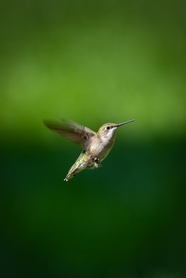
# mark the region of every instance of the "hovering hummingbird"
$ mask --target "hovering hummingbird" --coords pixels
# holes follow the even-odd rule
[[[112,148],[114,144],[116,133],[117,128],[123,125],[134,121],[134,119],[128,121],[117,124],[113,123],[106,123],[100,127],[97,133],[87,127],[82,126],[72,121],[66,120],[62,120],[66,125],[50,121],[43,121],[46,126],[53,131],[54,131],[63,137],[75,144],[80,145],[83,149],[78,158],[72,166],[69,171],[64,180],[67,181],[75,176],[76,174],[85,169],[93,169],[97,168],[101,166],[101,161],[103,161],[106,157]]]

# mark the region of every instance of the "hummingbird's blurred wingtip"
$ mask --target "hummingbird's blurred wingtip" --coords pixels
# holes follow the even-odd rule
[[[43,123],[47,128],[48,126],[48,125],[52,123],[52,122],[53,121],[44,119],[43,122]]]

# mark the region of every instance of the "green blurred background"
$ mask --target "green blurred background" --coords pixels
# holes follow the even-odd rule
[[[1,207],[1,245],[0,249],[1,277],[98,277],[119,278],[126,277],[175,278],[186,277],[186,173],[186,95],[185,91],[186,85],[186,30],[185,1],[110,0],[92,1],[78,0],[64,1],[24,0],[13,1],[0,2],[0,115],[1,133],[0,137],[1,179],[0,203]],[[67,183],[63,181],[65,175],[80,153],[80,149],[44,127],[42,119],[60,120],[62,118],[69,118],[89,127],[96,131],[105,122],[119,122],[135,118],[136,121],[119,129],[115,146],[99,170],[83,171]]]

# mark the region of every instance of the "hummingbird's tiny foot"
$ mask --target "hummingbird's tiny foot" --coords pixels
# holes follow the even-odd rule
[[[100,158],[97,157],[93,158],[93,159],[95,163],[95,164],[99,164],[99,159]]]
[[[95,162],[93,161],[90,163],[89,163],[87,168],[89,169],[93,169],[97,168],[97,166]]]
[[[99,161],[101,160],[97,157],[94,157],[93,159],[95,167],[96,168],[100,167]]]
[[[98,157],[91,157],[91,160],[90,160],[87,168],[89,169],[93,169],[101,167],[100,166],[99,161],[100,161]]]

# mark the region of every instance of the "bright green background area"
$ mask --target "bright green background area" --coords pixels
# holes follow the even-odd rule
[[[0,253],[2,265],[1,269],[2,277],[81,277],[107,277],[112,278],[127,277],[131,278],[142,277],[162,278],[186,277],[186,237],[185,206],[186,132],[186,77],[186,36],[185,1],[82,1],[19,1],[5,1],[0,4],[0,71],[0,111],[1,137],[0,155],[2,163],[1,171],[2,241]],[[62,118],[69,118],[96,130],[105,122],[120,122],[135,118],[135,122],[120,128],[114,148],[99,170],[84,171],[66,184],[62,181],[81,150],[46,129],[42,123],[43,119],[59,120]]]

